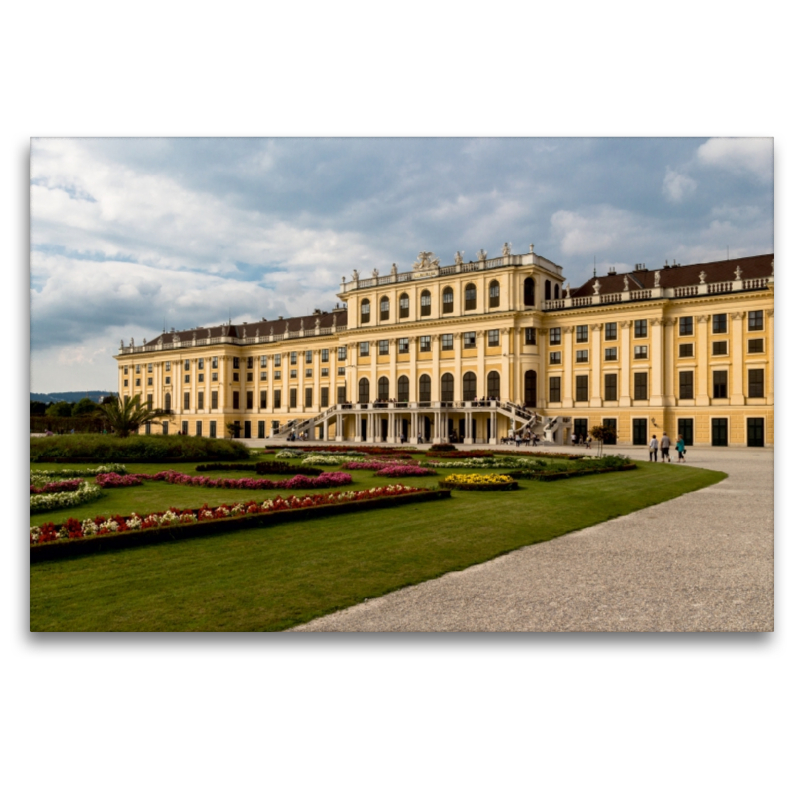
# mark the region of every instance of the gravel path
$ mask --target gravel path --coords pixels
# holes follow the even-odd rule
[[[540,544],[530,546],[477,566],[386,595],[293,629],[299,631],[443,632],[448,631],[773,631],[774,622],[773,595],[773,451],[769,449],[695,448],[689,450],[690,465],[725,471],[730,477],[715,486]],[[643,448],[619,448],[612,451],[641,459]]]

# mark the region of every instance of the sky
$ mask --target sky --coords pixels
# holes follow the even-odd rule
[[[30,178],[31,224],[31,392],[116,390],[116,355],[120,340],[140,344],[166,330],[303,314],[333,308],[342,275],[410,268],[420,250],[433,251],[443,264],[451,264],[458,249],[467,261],[483,248],[494,258],[508,241],[516,254],[529,248],[563,266],[565,279],[575,286],[612,265],[622,272],[641,262],[653,268],[667,260],[685,264],[773,252],[773,140],[764,138],[36,138],[31,143]]]

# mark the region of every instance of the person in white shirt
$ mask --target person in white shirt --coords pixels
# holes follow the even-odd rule
[[[652,437],[649,444],[649,460],[656,462],[658,461],[658,441],[655,433]]]

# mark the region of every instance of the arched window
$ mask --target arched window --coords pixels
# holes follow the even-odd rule
[[[409,402],[409,379],[405,376],[400,376],[398,380],[397,399],[400,402]]]
[[[531,277],[527,277],[524,281],[523,287],[524,305],[529,306],[535,306],[535,280]]]
[[[536,405],[537,383],[537,373],[533,369],[525,372],[524,381],[524,405],[535,407]]]
[[[403,292],[399,299],[399,318],[409,318],[409,298],[407,294]]]
[[[452,402],[454,399],[454,379],[452,375],[448,373],[446,373],[441,376],[441,400],[445,402]]]
[[[499,373],[495,371],[491,371],[487,377],[487,396],[492,397],[500,397],[500,378]]]
[[[545,300],[550,300],[551,298],[551,281],[546,279],[545,284]]]
[[[369,390],[369,381],[366,377],[359,380],[359,386],[358,403],[370,403]]]
[[[555,299],[559,299],[560,293],[560,287],[558,283],[554,283],[554,297]]]
[[[463,387],[463,400],[467,401],[471,401],[477,396],[477,382],[476,375],[471,371],[464,374],[462,379]]]
[[[368,323],[370,320],[370,303],[368,299],[363,299],[361,303],[361,323]]]
[[[387,377],[381,377],[378,381],[378,399],[384,401],[389,399],[389,381]]]
[[[380,300],[380,320],[385,321],[389,319],[389,301],[388,297],[383,296]]]
[[[428,290],[424,290],[421,295],[420,300],[420,316],[430,316],[431,312],[431,295]]]
[[[171,395],[168,391],[165,395],[164,400],[164,410],[166,411],[170,411],[171,409]]]
[[[490,283],[489,290],[489,307],[492,308],[499,307],[500,303],[500,286],[498,281],[495,280]]]
[[[465,288],[465,310],[475,310],[477,306],[477,291],[474,284],[470,283]]]
[[[442,297],[442,313],[452,313],[454,308],[454,294],[451,287],[447,287],[443,290]]]
[[[424,374],[420,376],[419,383],[419,402],[430,402],[431,398],[431,380],[430,376]]]

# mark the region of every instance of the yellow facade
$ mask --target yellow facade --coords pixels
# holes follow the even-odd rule
[[[671,288],[654,284],[650,289],[629,291],[626,275],[624,292],[569,293],[559,266],[532,252],[443,267],[424,253],[411,272],[344,280],[338,297],[346,304],[329,325],[330,314],[310,315],[291,331],[288,320],[238,326],[218,337],[209,329],[170,333],[140,347],[122,347],[118,357],[120,395],[138,394],[156,407],[172,407],[167,431],[225,437],[229,423],[238,423],[238,435],[263,439],[294,421],[316,419],[311,435],[328,439],[397,441],[401,423],[406,437],[424,432],[426,440],[445,440],[452,429],[467,441],[495,441],[521,422],[473,404],[474,399],[492,397],[537,411],[539,432],[549,427],[556,442],[604,423],[616,428],[619,443],[638,443],[666,429],[674,441],[679,432],[693,444],[773,444],[774,278],[747,279],[734,274],[726,283],[688,285]],[[664,283],[684,281],[692,267],[662,271]],[[344,401],[350,406],[338,415],[333,407]]]

